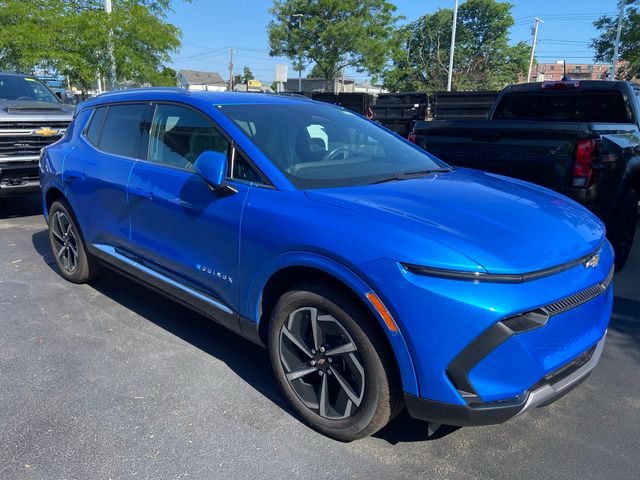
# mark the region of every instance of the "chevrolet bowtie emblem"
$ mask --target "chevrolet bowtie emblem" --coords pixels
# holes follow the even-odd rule
[[[43,127],[33,131],[34,135],[47,137],[52,136],[59,134],[59,130],[57,129],[53,129],[49,127]]]
[[[600,257],[600,253],[597,253],[587,260],[584,264],[585,268],[594,268],[599,265]]]

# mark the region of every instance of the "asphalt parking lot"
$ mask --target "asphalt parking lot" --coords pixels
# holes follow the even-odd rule
[[[410,420],[405,414],[373,437],[348,444],[339,443],[314,432],[292,416],[273,379],[265,352],[200,316],[112,272],[90,285],[68,284],[56,273],[37,196],[0,200],[0,478],[76,479],[137,478],[257,479],[266,478],[350,478],[361,479],[456,478],[510,479],[521,478],[631,479],[640,477],[640,241],[624,271],[615,277],[616,302],[602,363],[585,383],[550,407],[542,408],[500,426],[440,430],[434,438],[426,439],[426,424]]]

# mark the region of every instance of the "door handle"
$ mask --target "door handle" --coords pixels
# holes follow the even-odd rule
[[[127,191],[131,195],[151,200],[152,198],[153,200],[153,193],[150,191],[142,188],[136,187],[128,187]]]
[[[85,173],[73,170],[68,170],[64,172],[63,176],[65,183],[70,183],[77,180],[84,180],[86,179],[86,175]]]

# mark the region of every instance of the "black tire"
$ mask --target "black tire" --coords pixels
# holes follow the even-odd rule
[[[401,390],[395,364],[388,345],[364,307],[347,296],[332,289],[312,284],[305,284],[296,287],[284,294],[277,303],[271,316],[268,333],[268,344],[271,363],[278,383],[284,395],[297,413],[307,424],[326,435],[342,441],[350,441],[369,436],[385,426],[402,409]],[[291,326],[298,338],[303,338],[303,328],[296,329],[306,321],[308,325],[305,346],[308,350],[306,354],[291,339],[292,332],[285,327]],[[320,332],[317,343],[311,325],[311,311],[316,308],[317,323]],[[336,352],[339,345],[343,350],[350,344],[354,344],[357,350],[330,356],[331,351]],[[288,380],[287,373],[291,376],[306,369],[317,369],[299,379]],[[325,346],[325,351],[320,347],[311,358],[308,354],[314,351],[314,342]],[[323,382],[326,382],[325,395],[326,402],[322,402]],[[303,360],[293,368],[289,364],[297,363],[299,359]],[[316,409],[308,405],[314,402],[315,394]],[[321,403],[326,406],[323,413]],[[317,360],[315,367],[310,365]]]
[[[608,237],[612,244],[615,254],[615,266],[618,271],[622,269],[628,258],[632,248],[638,220],[638,203],[639,199],[638,194],[633,188],[628,188],[623,194],[618,204],[614,214],[613,220],[610,225]]]
[[[91,281],[99,275],[101,270],[98,262],[88,253],[75,216],[67,202],[63,200],[57,200],[50,206],[48,220],[48,232],[51,249],[60,273],[68,281],[79,284]]]

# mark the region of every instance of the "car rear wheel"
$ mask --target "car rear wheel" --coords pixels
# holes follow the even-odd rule
[[[93,279],[99,274],[99,264],[88,253],[76,221],[69,206],[66,202],[59,200],[53,203],[49,210],[48,223],[49,240],[54,257],[61,274],[65,279],[74,283],[84,283]]]
[[[637,226],[638,218],[638,203],[639,199],[638,194],[634,189],[628,188],[624,193],[615,212],[615,216],[610,228],[609,237],[615,252],[615,262],[616,270],[622,269],[628,258],[631,251]]]
[[[343,441],[350,441],[370,435],[386,425],[401,408],[400,392],[395,367],[388,346],[364,309],[348,297],[333,290],[313,285],[304,285],[285,293],[274,309],[269,327],[269,353],[276,378],[286,398],[304,421],[324,434]]]

